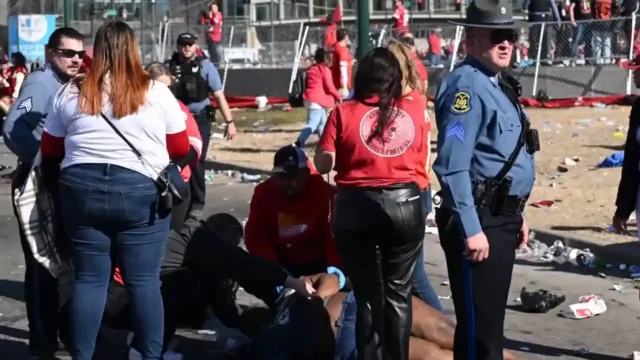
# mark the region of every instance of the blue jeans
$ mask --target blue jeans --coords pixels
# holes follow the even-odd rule
[[[583,22],[581,23],[577,23],[576,26],[571,51],[571,55],[574,60],[578,58],[578,50],[583,38],[588,37],[587,31],[588,24]],[[591,55],[587,51],[590,46],[591,39],[588,39],[585,43],[585,58],[587,58]]]
[[[428,57],[429,62],[431,66],[435,66],[440,64],[442,56],[438,54],[429,54]]]
[[[358,356],[356,342],[356,334],[355,327],[356,323],[357,305],[355,298],[354,293],[350,291],[347,295],[344,301],[341,315],[338,319],[336,323],[337,328],[336,341],[335,358],[338,360],[358,360]]]
[[[323,108],[312,109],[310,108],[307,115],[307,124],[302,130],[296,142],[301,146],[303,146],[310,136],[311,134],[316,133],[321,136],[326,123],[327,117],[325,109]]]
[[[412,278],[413,295],[424,301],[429,306],[440,312],[444,312],[442,306],[439,300],[438,296],[429,280],[424,267],[424,249],[421,247]],[[432,211],[432,201],[431,190],[424,190],[422,193],[422,199],[425,216]]]
[[[161,359],[162,354],[164,321],[162,300],[160,290],[160,268],[169,230],[170,216],[159,218],[156,213],[157,188],[154,181],[148,177],[128,169],[108,164],[81,164],[62,169],[60,180],[60,188],[63,221],[71,244],[71,252],[74,265],[74,286],[71,304],[71,326],[74,360],[91,360],[106,303],[107,292],[112,272],[112,255],[119,266],[130,297],[133,321],[136,326],[137,347],[145,360]]]

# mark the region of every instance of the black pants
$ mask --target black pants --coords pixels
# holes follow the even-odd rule
[[[209,41],[207,45],[208,47],[209,54],[210,60],[214,65],[218,65],[221,61],[220,56],[220,42]]]
[[[25,261],[25,278],[24,282],[26,309],[29,326],[29,349],[32,354],[46,354],[55,352],[58,348],[58,335],[65,340],[69,339],[68,319],[65,311],[60,311],[61,305],[58,290],[58,280],[51,275],[49,271],[34,259],[33,254],[23,232],[19,226],[19,235]],[[15,216],[19,217],[13,197],[14,190],[22,185],[27,177],[31,167],[18,166],[15,172],[11,187],[13,208]]]
[[[412,320],[411,293],[411,278],[424,236],[425,219],[418,186],[414,183],[387,189],[341,189],[336,196],[333,229],[346,274],[352,282],[358,307],[356,322],[356,342],[360,359],[384,359],[409,360],[409,343]]]
[[[486,359],[497,360],[503,359],[503,344],[505,312],[515,258],[515,251],[519,243],[518,234],[522,224],[522,215],[508,214],[493,215],[487,207],[477,209],[481,224],[489,244],[489,258],[479,263],[471,263],[462,256],[465,246],[459,227],[447,209],[441,208],[436,210],[436,217],[441,245],[445,253],[450,283],[457,321],[454,342],[454,360],[482,360]]]
[[[549,54],[551,50],[551,44],[549,34],[556,31],[553,30],[554,24],[550,23],[545,26],[542,43],[540,43],[540,35],[542,27],[542,22],[548,22],[552,18],[551,14],[529,14],[529,22],[536,23],[530,27],[530,31],[529,40],[531,45],[528,54],[529,58],[535,60],[537,57],[539,47],[541,46],[541,60],[545,60],[549,58]]]
[[[189,193],[183,200],[180,204],[173,206],[171,213],[171,220],[170,229],[174,231],[179,231],[180,227],[184,222],[191,206],[191,189],[189,189]],[[192,173],[192,178],[194,175]]]
[[[202,211],[204,207],[206,194],[206,184],[205,180],[206,162],[207,153],[209,146],[211,136],[213,116],[211,110],[205,110],[201,112],[193,115],[197,123],[199,131],[203,141],[203,146],[200,158],[197,165],[193,170],[190,180],[191,196],[191,210]]]

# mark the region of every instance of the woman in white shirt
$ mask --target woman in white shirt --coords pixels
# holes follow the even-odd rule
[[[74,360],[88,360],[92,358],[105,304],[112,267],[112,256],[116,259],[131,299],[132,316],[138,326],[136,346],[145,359],[161,359],[163,339],[163,306],[160,292],[159,273],[169,229],[170,215],[158,211],[158,190],[155,180],[160,172],[171,160],[187,156],[189,146],[184,113],[166,85],[151,80],[143,69],[133,31],[125,22],[116,21],[105,24],[97,31],[94,44],[94,59],[87,75],[75,78],[61,89],[54,98],[45,123],[42,144],[43,159],[61,161],[60,190],[62,217],[71,246],[71,253],[74,264],[75,280],[71,308],[71,328]],[[140,160],[128,145],[110,126],[101,114],[105,115],[142,155]]]

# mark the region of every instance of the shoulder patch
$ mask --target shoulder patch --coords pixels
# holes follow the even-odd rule
[[[32,109],[32,98],[30,97],[20,102],[19,106],[18,104],[18,109],[22,109],[25,110],[26,113],[30,113]]]
[[[470,94],[467,92],[461,91],[455,94],[453,102],[451,106],[451,109],[454,113],[459,114],[467,113],[471,110],[470,101]]]

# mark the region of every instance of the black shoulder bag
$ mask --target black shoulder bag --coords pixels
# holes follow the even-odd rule
[[[180,172],[180,168],[175,164],[171,162],[163,169],[162,169],[155,180],[158,190],[158,208],[164,211],[168,211],[174,206],[180,204],[188,196],[189,186],[182,178]],[[128,145],[139,160],[144,164],[152,168],[154,167],[145,160],[140,152],[136,148],[102,112],[101,114],[102,117],[123,141]]]

